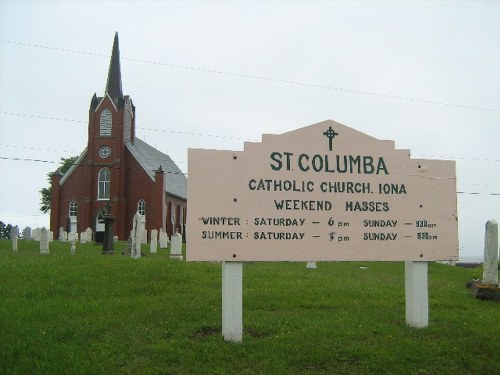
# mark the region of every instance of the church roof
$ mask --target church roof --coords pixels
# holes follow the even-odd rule
[[[126,147],[141,165],[151,178],[154,180],[155,172],[159,170],[159,165],[165,173],[166,189],[167,193],[183,199],[187,199],[187,178],[170,157],[136,137],[135,136],[134,142],[126,141]]]
[[[123,98],[121,77],[120,60],[118,33],[116,32],[115,34],[109,68],[107,81],[105,91],[105,96],[107,93],[117,106],[119,102]]]

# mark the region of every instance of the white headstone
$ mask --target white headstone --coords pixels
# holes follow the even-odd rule
[[[143,229],[141,231],[141,241],[143,244],[147,244],[147,230]]]
[[[49,252],[49,235],[47,230],[44,226],[40,231],[40,253],[43,254],[48,254]]]
[[[40,228],[36,228],[32,230],[32,239],[36,241],[40,241]]]
[[[142,217],[138,211],[134,216],[132,234],[131,258],[136,259],[142,258],[141,257],[142,232]]]
[[[482,283],[488,285],[498,285],[498,224],[495,220],[491,220],[486,223],[485,230],[485,246],[484,251],[483,274],[483,278]]]
[[[159,236],[159,247],[162,248],[167,248],[168,244],[168,237],[166,233],[163,229],[160,229]]]
[[[29,227],[25,227],[23,231],[23,240],[31,240],[32,238],[32,232],[31,227],[27,226]]]
[[[64,235],[63,232],[64,234],[64,229],[65,228],[61,227],[60,226],[59,231],[58,237],[61,242],[62,240],[62,239]]]
[[[93,239],[93,232],[91,228],[89,227],[84,231],[86,232],[86,236],[87,242],[91,242]]]
[[[309,261],[308,263],[307,261],[306,268],[309,269],[317,269],[317,266],[315,261]]]
[[[158,231],[154,229],[152,230],[151,231],[150,249],[150,253],[156,253],[157,251],[158,235]]]
[[[171,244],[170,258],[175,259],[181,260],[183,259],[182,250],[182,237],[179,233],[175,233],[172,237]]]
[[[86,233],[85,231],[80,233],[80,243],[83,243],[81,244],[88,242],[87,239],[87,231]]]
[[[52,242],[54,237],[53,236],[53,231],[48,231],[49,238],[49,242]]]
[[[118,236],[113,236],[113,243],[119,242],[118,241]]]
[[[71,255],[75,255],[76,253],[76,242],[74,241],[71,242],[71,247],[70,249]]]
[[[69,232],[67,238],[69,243],[70,242],[77,242],[78,240],[78,233],[76,232]]]
[[[15,226],[11,228],[10,235],[12,241],[13,251],[16,252],[17,252],[18,242],[19,234],[19,230],[17,226]]]

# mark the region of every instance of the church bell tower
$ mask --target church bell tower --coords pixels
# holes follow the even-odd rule
[[[106,205],[111,204],[111,211],[116,217],[114,225],[114,233],[121,238],[126,238],[126,233],[121,233],[125,216],[126,198],[126,188],[125,184],[127,169],[125,157],[125,142],[134,142],[135,130],[135,108],[130,97],[123,95],[122,87],[118,33],[115,33],[105,90],[103,98],[94,94],[91,100],[89,115],[87,155],[87,176],[85,186],[85,206],[87,217],[95,219],[96,238],[105,230],[102,218]]]

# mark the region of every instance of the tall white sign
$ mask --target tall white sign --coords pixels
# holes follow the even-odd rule
[[[189,168],[187,234],[187,261],[415,261],[458,260],[458,242],[455,161],[412,159],[408,150],[395,150],[394,141],[379,140],[333,121],[326,121],[279,135],[263,135],[262,142],[247,142],[243,151],[229,151],[190,149],[188,153]]]

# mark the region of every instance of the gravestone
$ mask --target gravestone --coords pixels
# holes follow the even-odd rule
[[[147,244],[147,231],[146,229],[142,229],[141,232],[141,243],[143,244]],[[144,223],[141,223],[141,228],[143,228]]]
[[[23,231],[23,240],[31,240],[32,238],[32,232],[31,227],[27,226],[29,227],[25,227]]]
[[[317,269],[317,266],[315,261],[310,262],[312,261],[308,262],[307,261],[306,268],[309,269]]]
[[[49,252],[49,235],[48,231],[44,226],[40,231],[40,254],[48,254]]]
[[[486,222],[485,229],[485,242],[483,268],[483,276],[482,280],[475,279],[466,283],[466,287],[469,288],[471,293],[475,298],[483,300],[494,301],[500,304],[500,286],[498,282],[498,223],[494,220]]]
[[[498,224],[495,220],[491,220],[486,223],[485,228],[485,244],[484,253],[483,274],[483,278],[482,282],[486,285],[498,285]]]
[[[76,241],[72,241],[71,244],[71,246],[70,251],[71,255],[75,255],[76,253]]]
[[[60,239],[59,237],[60,242],[68,242],[68,234],[67,232],[63,230],[64,231],[60,232]]]
[[[132,233],[131,235],[132,239],[131,256],[132,259],[137,259],[141,258],[142,231],[142,217],[138,211],[134,216]]]
[[[91,228],[89,226],[85,231],[86,233],[86,237],[88,242],[91,242],[93,239],[93,232]]]
[[[166,233],[163,229],[160,229],[159,236],[159,247],[162,248],[167,248],[168,244],[168,237]]]
[[[53,231],[48,231],[49,238],[49,242],[52,242],[54,237],[53,235]]]
[[[78,240],[78,233],[76,232],[69,232],[68,235],[67,240],[68,238],[68,242],[77,242]]]
[[[177,232],[172,236],[171,245],[170,258],[172,259],[183,260],[182,249],[182,236]]]
[[[59,228],[58,239],[61,241],[63,241],[64,233],[64,228],[62,227]]]
[[[12,241],[12,245],[14,253],[15,252],[17,252],[18,242],[19,234],[19,230],[17,226],[15,226],[11,228],[10,237]]]
[[[36,228],[32,230],[32,239],[36,241],[40,241],[40,228]]]
[[[88,242],[87,235],[87,231],[86,233],[85,231],[80,233],[80,243],[82,243],[83,244]]]
[[[118,236],[113,236],[113,243],[119,242],[118,241]]]
[[[158,236],[158,231],[154,229],[152,230],[151,231],[150,249],[150,253],[155,253],[157,252]]]
[[[106,207],[106,212],[103,217],[105,228],[104,236],[103,241],[102,254],[114,254],[113,227],[113,223],[115,219],[115,215],[111,213],[111,206],[109,202]]]
[[[130,235],[127,240],[127,243],[126,248],[124,252],[122,252],[122,255],[130,255],[131,253],[132,246],[133,242],[133,238],[132,235]]]

